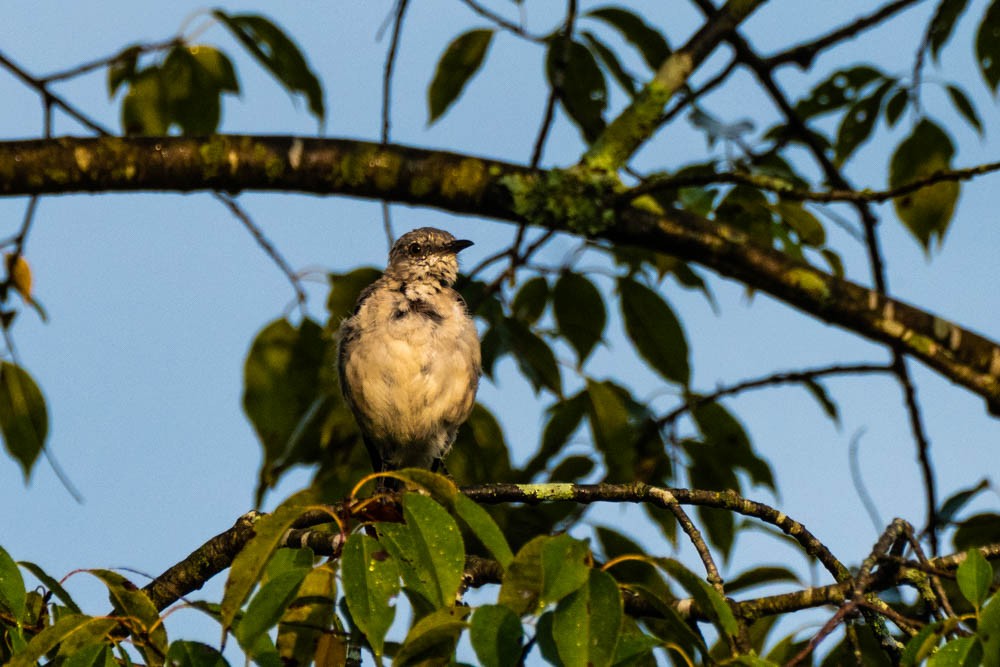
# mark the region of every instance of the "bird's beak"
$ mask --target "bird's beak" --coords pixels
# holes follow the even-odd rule
[[[448,249],[450,252],[457,253],[475,244],[472,241],[468,240],[459,239],[452,242],[448,245]]]

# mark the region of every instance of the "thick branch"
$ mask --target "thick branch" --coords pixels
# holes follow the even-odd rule
[[[567,172],[537,172],[526,167],[465,155],[349,140],[217,135],[210,138],[127,138],[111,137],[0,142],[0,196],[81,192],[255,190],[347,195],[436,207],[454,212],[528,223],[579,234],[580,224],[564,215],[532,220],[525,200],[542,193],[551,179],[572,186],[574,176]],[[772,249],[754,245],[743,233],[684,211],[669,211],[661,215],[634,207],[619,210],[611,225],[593,233],[594,238],[651,249],[704,265],[826,321],[901,350],[985,398],[993,412],[1000,412],[1000,345],[927,312],[800,263]]]

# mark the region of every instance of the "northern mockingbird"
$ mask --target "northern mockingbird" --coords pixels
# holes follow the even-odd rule
[[[472,411],[481,371],[481,353],[477,332],[462,297],[452,288],[458,272],[457,253],[473,244],[469,240],[457,240],[450,233],[426,226],[401,235],[390,251],[388,265],[383,275],[361,292],[353,314],[342,322],[340,331],[339,370],[342,392],[358,423],[375,472],[405,467],[435,467],[451,448],[459,427]]]

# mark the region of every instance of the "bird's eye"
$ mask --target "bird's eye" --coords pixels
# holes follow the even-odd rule
[[[408,247],[408,251],[411,256],[417,256],[421,254],[423,249],[420,243],[413,242]]]

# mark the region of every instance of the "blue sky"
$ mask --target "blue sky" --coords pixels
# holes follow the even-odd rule
[[[50,405],[51,450],[87,500],[76,505],[43,462],[27,487],[13,462],[0,461],[0,504],[8,509],[0,541],[16,558],[34,561],[56,576],[84,567],[128,567],[156,575],[250,509],[260,450],[240,407],[242,362],[252,337],[266,322],[283,313],[293,295],[281,275],[227,211],[207,195],[138,194],[45,197],[27,247],[39,297],[51,317],[47,325],[25,312],[13,331],[21,360],[41,384]],[[891,379],[830,380],[844,423],[837,430],[801,388],[750,393],[730,403],[776,471],[781,498],[757,489],[746,495],[774,504],[804,523],[844,561],[860,562],[876,537],[849,478],[847,443],[862,428],[860,467],[884,521],[900,515],[919,525],[924,521],[920,479],[899,389]],[[541,52],[506,33],[497,35],[485,68],[445,118],[428,128],[425,92],[442,49],[458,32],[484,24],[456,2],[411,3],[394,84],[393,138],[402,143],[446,148],[526,163],[545,100]],[[706,389],[779,370],[861,360],[886,360],[884,350],[759,295],[748,297],[741,285],[713,277],[718,313],[700,296],[667,283],[666,296],[682,317],[692,350],[696,386]],[[993,195],[995,176],[964,187],[955,220],[942,249],[928,259],[884,205],[878,209],[893,294],[992,337],[1000,337],[995,253],[1000,241]],[[375,39],[392,3],[231,3],[223,5],[230,12],[265,12],[299,42],[323,81],[328,111],[326,136],[378,139],[381,73],[388,38]],[[5,4],[0,50],[36,75],[114,52],[129,43],[168,38],[200,5],[193,3],[14,1]],[[337,270],[385,262],[379,204],[343,198],[250,193],[239,199],[294,267]],[[998,422],[985,414],[983,401],[914,364],[942,497],[997,472]],[[948,125],[959,148],[955,161],[960,167],[994,159],[997,110],[973,64],[969,36],[985,2],[975,2],[938,69],[929,64],[923,98],[928,113]],[[225,103],[222,131],[315,135],[316,121],[241,53],[221,28],[213,26],[200,38],[234,55],[243,93]],[[819,3],[804,13],[798,0],[773,0],[746,24],[746,33],[765,51],[789,45],[872,8],[868,0]],[[530,393],[510,362],[503,363],[497,383],[484,386],[479,397],[499,418],[518,461],[530,456],[542,423],[541,401]],[[872,59],[888,72],[906,76],[930,7],[920,7],[895,24],[820,59],[816,71]],[[508,242],[515,228],[506,224],[399,206],[392,208],[396,233],[422,225],[440,226],[477,243],[462,255],[467,268]],[[638,364],[619,330],[613,329],[589,368],[593,376],[624,376],[637,394],[662,409],[671,402],[657,378]],[[42,114],[35,94],[0,72],[0,133],[8,139],[40,136]],[[642,151],[635,162],[641,169],[705,159],[705,140],[681,120]],[[744,73],[726,93],[706,99],[706,107],[730,122],[749,117],[761,129],[777,118]],[[884,186],[887,157],[913,117],[861,149],[846,171],[858,185]],[[116,102],[107,101],[103,72],[60,86],[58,91],[109,126],[118,128]],[[686,39],[701,17],[682,3],[647,2],[644,15],[676,44]],[[741,538],[730,573],[762,561],[801,565],[803,559],[764,535]],[[974,98],[988,132],[984,142],[956,118],[935,80],[957,78]],[[672,551],[633,509],[612,507],[590,514],[590,523],[617,523],[659,554]],[[543,161],[549,165],[571,165],[583,148],[576,130],[559,117]],[[855,281],[868,282],[863,249],[830,224],[828,231]],[[173,616],[168,627],[214,641],[217,633],[189,611]],[[69,585],[97,614],[102,608],[101,586],[78,574]],[[0,200],[0,235],[15,231],[25,200]],[[537,33],[548,30],[558,8],[528,1],[529,24]],[[818,79],[787,68],[779,79],[795,97]],[[542,256],[547,264],[561,263],[573,244],[557,243]],[[56,113],[56,134],[85,134],[78,125]],[[281,499],[308,478],[295,473],[269,500]],[[312,316],[323,319],[323,284],[313,285]],[[976,507],[997,507],[996,493],[983,495]],[[625,97],[616,91],[611,106],[619,109]],[[637,57],[628,66],[643,72]]]

